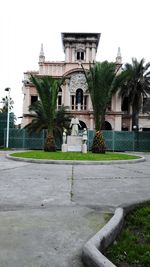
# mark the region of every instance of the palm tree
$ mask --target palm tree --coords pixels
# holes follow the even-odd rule
[[[124,68],[121,74],[122,80],[120,86],[120,95],[123,100],[126,96],[128,99],[128,101],[132,108],[132,128],[136,127],[137,130],[139,127],[139,113],[141,109],[142,103],[143,98],[148,96],[150,92],[150,70],[149,72],[150,63],[148,63],[144,65],[144,59],[142,59],[138,62],[136,58],[132,58],[132,64],[126,63]]]
[[[31,81],[34,85],[35,86],[40,99],[41,100],[34,103],[34,104],[30,106],[29,110],[35,112],[35,118],[33,119],[31,123],[26,126],[31,132],[31,130],[39,131],[44,128],[47,128],[47,136],[45,141],[44,150],[47,151],[56,151],[56,148],[54,136],[54,130],[56,114],[57,99],[59,88],[61,84],[61,81],[55,79],[49,76],[39,77],[35,76],[31,76]],[[34,117],[34,115],[30,115]]]
[[[6,96],[2,98],[3,108],[2,106],[1,112],[6,113],[4,112],[8,112],[8,97]],[[14,102],[12,98],[10,96],[9,103],[9,110],[10,112],[13,108]]]
[[[29,106],[29,111],[31,112],[28,116],[32,118],[32,121],[23,128],[26,128],[28,130],[29,134],[35,133],[39,133],[42,129],[48,129],[48,121],[44,111],[43,108],[41,101],[37,101],[35,102]],[[54,127],[53,132],[55,140],[58,139],[62,142],[62,136],[64,129],[69,130],[70,120],[70,118],[66,112],[67,107],[62,106],[59,110],[57,110],[55,115],[54,122]]]
[[[90,94],[93,107],[93,111],[95,122],[95,126],[96,134],[93,141],[92,151],[95,153],[105,153],[105,146],[101,131],[102,127],[104,123],[106,110],[109,103],[115,90],[115,80],[117,72],[116,69],[116,65],[115,63],[111,63],[107,61],[103,61],[105,62],[90,64],[90,65],[89,71],[84,71],[86,78],[86,80],[88,85],[88,89]]]

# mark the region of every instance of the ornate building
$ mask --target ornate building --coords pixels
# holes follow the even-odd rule
[[[29,105],[38,99],[37,93],[35,87],[30,82],[30,75],[32,74],[41,76],[48,75],[56,78],[60,78],[65,77],[65,82],[58,94],[57,107],[59,108],[62,104],[68,107],[68,111],[73,117],[73,115],[77,116],[80,121],[80,123],[83,128],[87,127],[89,129],[93,130],[94,126],[93,113],[91,100],[88,92],[87,91],[87,86],[85,77],[82,68],[81,63],[85,69],[89,69],[89,62],[96,62],[96,55],[100,38],[100,33],[61,33],[63,48],[65,55],[65,61],[61,62],[52,62],[46,61],[44,56],[43,45],[41,47],[39,58],[39,70],[35,72],[24,72],[23,91],[24,96],[23,107],[23,117],[21,126],[24,127],[31,120],[28,109]],[[122,103],[121,99],[116,93],[113,97],[105,117],[105,129],[110,130],[114,130],[118,131],[123,130],[131,130],[131,117],[130,113],[129,108],[126,102]],[[121,69],[122,64],[122,60],[120,50],[119,48],[116,59],[116,67]],[[142,115],[140,123],[143,127],[147,127],[147,118]]]

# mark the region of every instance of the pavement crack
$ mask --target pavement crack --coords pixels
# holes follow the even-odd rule
[[[2,173],[2,171],[6,171],[18,169],[22,168],[26,166],[31,165],[31,163],[27,164],[21,166],[15,167],[5,168],[0,170]]]
[[[71,184],[70,195],[70,199],[72,203],[73,201],[74,192],[73,194],[74,181],[74,167],[72,164],[71,178]]]

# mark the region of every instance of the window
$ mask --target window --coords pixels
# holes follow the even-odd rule
[[[62,104],[62,96],[60,95],[58,95],[58,106],[61,106]]]
[[[31,95],[31,105],[38,100],[38,96],[35,96]]]
[[[75,97],[73,96],[71,96],[71,102],[72,110],[76,109],[75,108],[75,102],[74,104],[75,100],[74,102]]]
[[[62,105],[62,89],[60,87],[59,89],[57,101],[57,105],[58,109],[60,109]]]
[[[85,95],[84,98],[84,110],[88,109],[87,108],[87,97],[89,96]]]
[[[77,54],[77,60],[84,60],[84,52],[82,51],[78,51]]]
[[[150,97],[144,97],[143,100],[143,113],[149,113],[150,111]]]
[[[111,111],[111,99],[107,105],[107,109],[106,110],[107,112]]]
[[[122,111],[126,112],[127,114],[129,111],[129,102],[128,97],[124,97],[124,98],[122,102],[122,108],[121,106]]]
[[[77,89],[76,94],[76,109],[78,110],[82,110],[83,108],[83,90],[81,89]]]

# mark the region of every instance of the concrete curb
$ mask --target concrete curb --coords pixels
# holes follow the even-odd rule
[[[106,225],[95,235],[84,245],[82,252],[82,259],[86,266],[91,267],[115,267],[115,265],[108,260],[102,253],[103,249],[104,250],[113,242],[120,231],[122,227],[124,218],[124,212],[122,207],[116,209],[114,215]]]
[[[130,204],[126,204],[126,203],[117,208],[113,216],[108,223],[87,242],[84,246],[82,252],[82,259],[86,266],[91,267],[116,267],[109,259],[105,257],[102,253],[115,239],[119,233],[123,225],[125,215],[131,210],[132,210],[138,206],[140,206],[139,207],[145,203],[150,201],[150,200],[146,200],[148,201],[143,201],[137,202],[139,201]]]
[[[16,161],[28,162],[32,163],[45,164],[51,164],[74,165],[104,165],[121,164],[130,164],[137,163],[145,161],[145,157],[142,157],[138,159],[126,160],[121,160],[103,161],[87,161],[69,160],[52,160],[38,159],[28,158],[14,157],[10,155],[12,154],[8,154],[7,153],[6,158]]]

